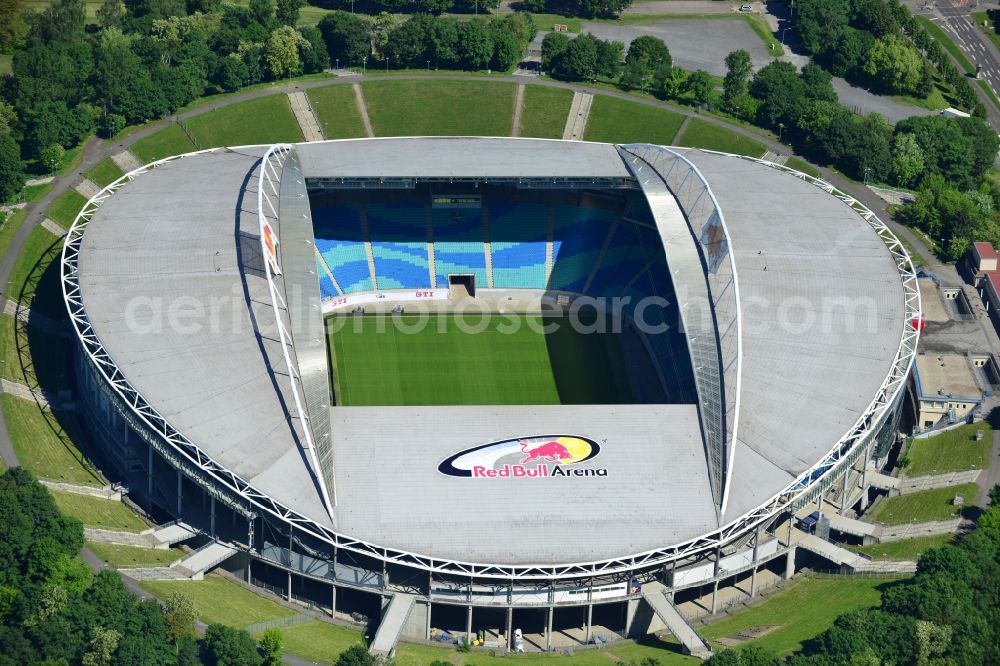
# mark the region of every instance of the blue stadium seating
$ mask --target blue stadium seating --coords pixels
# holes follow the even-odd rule
[[[553,209],[554,220],[553,265],[550,283],[553,289],[572,291],[581,291],[592,269],[614,219],[614,214],[606,210],[595,208],[579,208],[570,206],[558,205]]]
[[[548,205],[529,203],[525,204],[490,204],[489,209],[490,230],[494,287],[499,288],[524,289],[544,289],[546,282],[546,251],[548,216]]]
[[[432,214],[436,277],[438,286],[447,286],[449,274],[475,274],[477,286],[483,287],[487,286],[487,281],[483,224],[481,209],[437,208]]]
[[[318,208],[313,211],[314,234],[317,249],[345,293],[370,290],[373,288],[370,271],[364,247],[358,211],[354,206],[337,206],[325,208]],[[336,296],[336,290],[317,258],[317,272],[320,277],[320,286],[323,297]]]
[[[426,206],[419,204],[367,204],[366,209],[367,221],[379,287],[384,289],[401,288],[426,288],[434,286],[430,283],[428,254],[426,240]]]

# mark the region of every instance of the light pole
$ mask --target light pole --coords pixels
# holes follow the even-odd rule
[[[428,58],[427,63],[427,67],[428,73],[430,70],[430,62]]]
[[[354,11],[354,1],[356,0],[351,0],[351,12],[353,15]]]
[[[779,142],[783,141],[782,140],[782,136],[783,130],[785,128],[785,124],[783,122],[779,122]]]
[[[335,60],[336,63],[335,68],[337,70],[339,70],[339,58],[338,58],[336,59]]]
[[[388,74],[389,66],[389,58],[390,57],[386,56],[386,71]]]
[[[788,28],[789,27],[786,27],[782,29],[781,42],[783,46],[785,43],[785,33],[787,32]]]
[[[366,66],[367,56],[364,56],[362,60],[363,66],[363,75],[364,75],[366,70]]]

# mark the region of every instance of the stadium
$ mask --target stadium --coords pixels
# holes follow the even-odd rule
[[[896,440],[905,388],[919,333],[920,307],[915,271],[899,241],[871,211],[823,181],[767,161],[692,149],[511,138],[420,137],[346,140],[206,150],[156,161],[113,182],[88,202],[66,238],[61,265],[63,292],[78,341],[76,376],[104,466],[157,519],[178,520],[220,548],[219,564],[254,584],[331,613],[361,613],[372,620],[372,650],[388,654],[399,637],[428,639],[442,631],[495,638],[514,649],[515,634],[539,650],[592,642],[596,635],[636,636],[666,628],[694,655],[708,650],[681,610],[687,602],[716,607],[720,586],[753,596],[767,581],[791,574],[806,557],[792,535],[795,515],[827,502],[841,512],[867,500],[870,475]]]

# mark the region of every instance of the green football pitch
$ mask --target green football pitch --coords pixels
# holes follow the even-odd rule
[[[348,315],[327,319],[328,342],[333,370],[336,404],[343,406],[585,404],[618,404],[632,402],[618,333],[577,332],[567,318],[536,315],[495,315],[490,317],[446,315],[398,315],[394,316]]]

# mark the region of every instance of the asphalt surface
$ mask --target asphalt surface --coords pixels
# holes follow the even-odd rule
[[[906,3],[914,14],[925,16],[939,25],[973,64],[982,66],[981,79],[985,80],[995,94],[1000,90],[1000,53],[982,30],[975,26],[971,18],[971,11],[984,11],[989,8],[995,8],[994,4],[979,3],[979,7],[955,7],[947,0],[912,0]],[[994,129],[1000,132],[1000,111],[990,98],[975,81],[969,81],[987,109],[987,119]],[[959,71],[963,71],[956,61]]]

